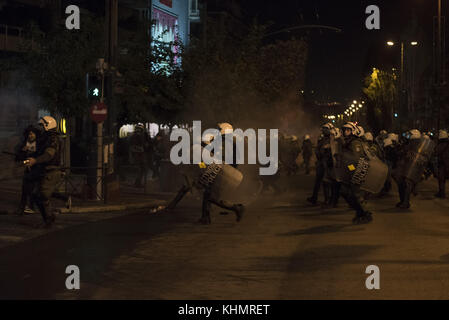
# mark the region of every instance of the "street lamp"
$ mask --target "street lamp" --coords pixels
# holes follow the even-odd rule
[[[399,103],[400,107],[402,106],[403,98],[403,94],[405,85],[404,76],[404,69],[405,49],[405,42],[401,40],[401,56],[400,77],[400,86]],[[414,47],[418,45],[418,41],[411,41],[409,44]],[[391,47],[395,45],[396,44],[392,41],[387,41],[387,45]],[[396,115],[395,111],[392,112]]]

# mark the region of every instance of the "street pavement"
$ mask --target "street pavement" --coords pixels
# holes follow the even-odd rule
[[[434,199],[436,184],[432,179],[418,187],[418,196],[412,199],[412,208],[406,212],[396,209],[396,190],[387,198],[370,200],[368,207],[374,214],[373,223],[366,225],[351,225],[353,214],[341,198],[337,209],[324,209],[320,206],[311,206],[305,201],[313,184],[313,176],[298,175],[286,178],[289,188],[283,194],[275,196],[270,191],[248,206],[242,221],[237,223],[233,214],[221,215],[217,208],[212,213],[212,225],[197,225],[201,202],[198,194],[188,195],[174,212],[153,214],[148,211],[93,214],[91,219],[61,227],[4,245],[0,250],[0,298],[5,299],[268,299],[449,299],[449,200]],[[80,270],[81,286],[79,290],[68,290],[65,286],[66,277],[65,270],[68,265],[77,265]],[[364,284],[368,276],[365,271],[370,264],[380,268],[380,290],[368,290]],[[67,217],[60,214],[59,224]]]

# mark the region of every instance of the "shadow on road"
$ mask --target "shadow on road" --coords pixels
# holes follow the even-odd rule
[[[319,226],[306,229],[292,231],[287,233],[277,234],[277,236],[296,236],[303,235],[324,234],[328,233],[345,232],[356,232],[362,230],[362,228],[356,228],[351,224],[341,224],[337,225],[331,225]],[[352,227],[352,229],[344,230],[349,227]]]

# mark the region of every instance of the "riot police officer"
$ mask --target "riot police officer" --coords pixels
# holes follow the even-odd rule
[[[439,186],[439,192],[434,196],[441,198],[445,198],[445,187],[446,179],[449,178],[449,141],[448,132],[444,130],[440,130],[438,138],[439,139],[438,144],[436,148],[437,166],[437,170],[436,175],[438,180]]]
[[[380,148],[383,148],[383,141],[387,138],[388,134],[389,133],[385,130],[381,130],[378,136],[376,137],[375,142]]]
[[[395,206],[402,209],[406,209],[410,208],[410,196],[416,186],[422,179],[424,172],[429,165],[434,148],[434,142],[428,138],[423,137],[418,129],[413,129],[406,133],[405,137],[407,140],[401,148],[399,152],[399,159],[396,170],[394,173],[394,177],[398,185],[400,202]]]
[[[325,200],[325,203],[329,203],[330,199],[330,190],[328,184],[324,184],[323,181],[326,171],[327,164],[329,160],[332,161],[332,157],[330,147],[330,138],[331,130],[333,127],[332,123],[325,123],[321,128],[321,134],[317,142],[317,146],[315,150],[316,160],[317,158],[315,180],[314,184],[313,193],[311,197],[307,198],[307,201],[314,205],[317,203],[318,195],[320,188],[323,183],[323,191]]]
[[[39,120],[39,125],[41,132],[41,139],[37,147],[36,157],[28,158],[27,166],[31,168],[34,166],[39,166],[42,170],[37,182],[37,189],[35,194],[33,194],[33,199],[37,206],[42,216],[45,227],[49,227],[55,222],[55,215],[50,210],[50,198],[55,189],[59,184],[62,178],[62,173],[60,167],[60,145],[57,130],[56,132],[57,125],[56,120],[50,116],[45,116]]]
[[[137,173],[134,185],[136,187],[142,187],[145,183],[142,184],[146,178],[147,167],[146,158],[146,151],[148,147],[148,136],[145,130],[145,127],[141,124],[135,125],[135,130],[133,134],[130,139],[130,149],[134,165],[138,166],[137,167]]]
[[[211,204],[214,204],[221,208],[235,213],[237,222],[238,222],[242,219],[245,208],[243,204],[232,204],[222,199],[220,194],[213,192],[220,188],[214,188],[215,179],[210,179],[213,174],[216,177],[219,173],[224,174],[229,173],[232,175],[237,165],[236,143],[233,134],[233,127],[228,123],[219,123],[218,127],[220,131],[220,136],[222,140],[222,146],[221,150],[216,150],[215,154],[210,154],[217,159],[221,159],[223,164],[228,165],[233,168],[224,168],[224,166],[218,166],[214,163],[208,166],[203,163],[199,165],[204,165],[205,173],[203,170],[199,172],[199,177],[194,177],[195,181],[191,181],[187,176],[186,182],[181,188],[173,200],[169,204],[165,210],[172,210],[193,187],[203,189],[202,210],[202,214],[198,222],[202,224],[210,224],[211,222],[210,214]],[[230,142],[233,149],[233,163],[226,163],[226,152],[231,152],[226,150],[226,141]],[[206,145],[210,144],[211,140],[206,141]],[[193,147],[200,147],[200,146],[197,145]],[[213,137],[209,136],[209,140]]]
[[[355,210],[356,214],[352,221],[355,224],[360,224],[372,222],[372,214],[364,209],[360,200],[360,189],[351,181],[351,177],[348,173],[355,169],[352,163],[356,163],[356,161],[365,155],[364,153],[363,142],[361,138],[361,131],[357,126],[357,125],[351,122],[347,122],[342,128],[343,138],[344,138],[340,154],[337,157],[336,169],[341,173],[342,180],[341,185],[340,192],[351,208]]]
[[[306,175],[309,175],[310,173],[310,168],[309,163],[310,165],[310,159],[312,155],[312,143],[308,134],[307,133],[304,137],[304,140],[302,146],[302,153],[305,167]]]

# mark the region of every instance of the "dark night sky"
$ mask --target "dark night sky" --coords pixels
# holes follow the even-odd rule
[[[328,99],[332,101],[342,101],[359,97],[363,78],[372,67],[384,68],[388,66],[398,66],[400,59],[400,46],[389,48],[385,44],[388,39],[398,40],[401,36],[405,39],[417,39],[421,45],[416,49],[418,69],[425,69],[432,56],[432,20],[437,12],[437,0],[338,0],[283,0],[278,1],[242,0],[242,5],[247,14],[259,17],[260,21],[274,21],[273,30],[279,30],[286,27],[303,24],[317,24],[333,26],[343,29],[343,33],[339,34],[330,32],[315,32],[309,35],[310,53],[307,74],[306,85],[309,90],[314,90],[318,93],[317,100]],[[381,30],[367,30],[365,26],[366,17],[365,10],[367,6],[373,4],[379,6],[381,17]],[[443,15],[448,13],[449,6],[443,0]]]

